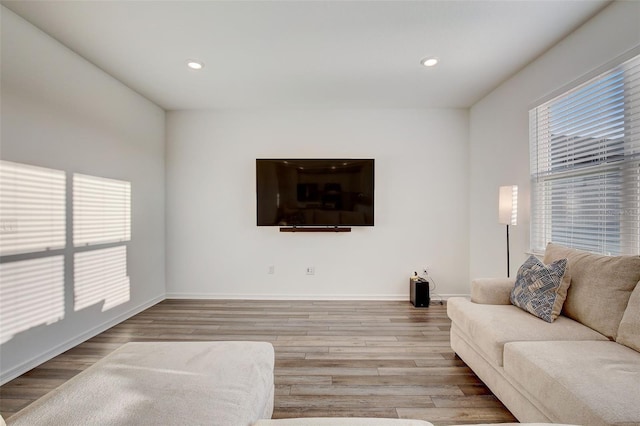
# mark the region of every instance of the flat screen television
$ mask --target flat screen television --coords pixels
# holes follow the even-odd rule
[[[374,159],[256,159],[257,226],[374,226]]]

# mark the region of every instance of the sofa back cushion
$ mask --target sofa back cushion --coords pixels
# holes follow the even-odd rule
[[[544,263],[547,264],[563,258],[567,259],[567,272],[571,277],[571,282],[563,308],[563,314],[601,333],[614,341],[617,336],[618,329],[632,292],[640,279],[640,256],[611,256],[599,255],[550,243],[546,247]]]
[[[639,282],[632,293],[620,324],[616,341],[633,349],[640,352],[640,282]]]

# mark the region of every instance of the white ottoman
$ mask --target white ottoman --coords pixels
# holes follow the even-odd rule
[[[347,418],[335,417],[326,417],[324,418],[296,418],[286,419],[260,420],[253,425],[256,426],[433,426],[432,423],[420,420],[402,419],[376,418],[357,418],[351,417]]]
[[[253,426],[434,426],[429,422],[420,420],[404,419],[370,418],[343,418],[339,417],[333,418],[326,417],[324,418],[299,418],[266,420],[259,420]],[[468,426],[577,426],[575,425],[568,425],[544,423],[500,423],[498,424],[477,424]]]
[[[126,344],[45,396],[6,420],[8,425],[178,425],[194,425],[249,426],[259,419],[271,417],[273,410],[274,384],[273,378],[274,348],[269,342],[147,342]]]

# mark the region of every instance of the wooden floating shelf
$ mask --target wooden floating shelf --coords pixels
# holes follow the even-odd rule
[[[351,227],[281,227],[279,232],[351,232]]]

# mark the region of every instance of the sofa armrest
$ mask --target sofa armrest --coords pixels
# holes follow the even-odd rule
[[[482,278],[472,280],[471,287],[471,302],[482,304],[505,305],[510,304],[510,293],[515,283],[515,278]]]

